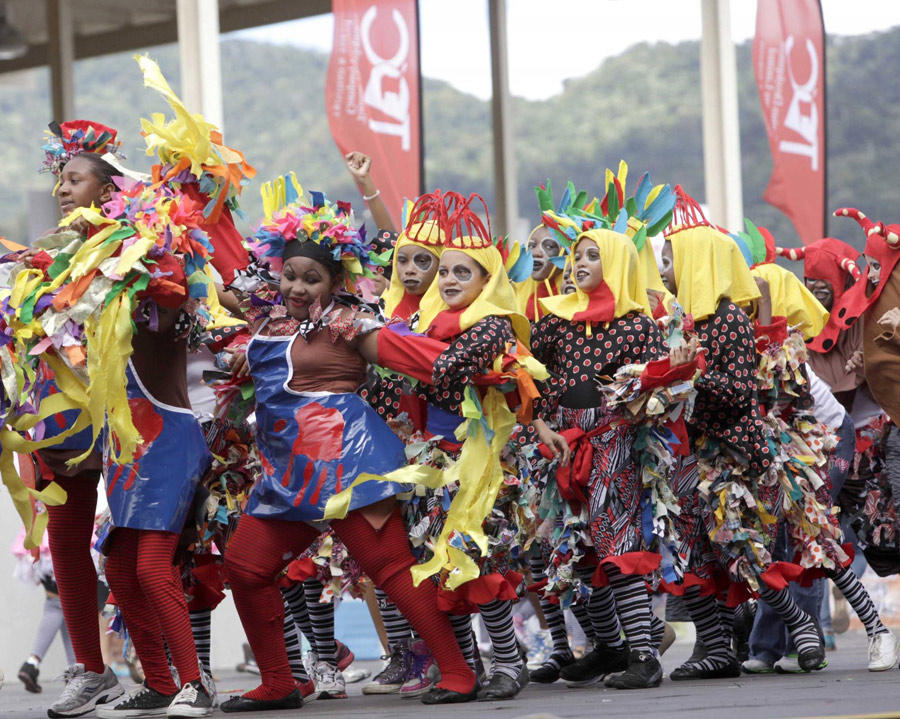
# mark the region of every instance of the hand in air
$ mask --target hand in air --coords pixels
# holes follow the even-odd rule
[[[356,151],[348,153],[345,157],[345,162],[349,171],[357,181],[361,183],[368,178],[372,162],[371,157],[361,152]]]

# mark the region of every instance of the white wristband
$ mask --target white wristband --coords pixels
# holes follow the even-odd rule
[[[367,202],[368,202],[375,199],[376,198],[380,195],[380,190],[376,189],[375,193],[370,196],[363,196],[363,200]]]

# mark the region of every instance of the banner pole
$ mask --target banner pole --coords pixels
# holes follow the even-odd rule
[[[418,91],[418,114],[419,122],[418,126],[419,146],[419,167],[418,190],[420,195],[426,192],[425,152],[424,131],[424,104],[423,100],[424,90],[422,74],[421,35],[421,15],[419,5],[419,0],[416,0],[415,5],[416,40],[416,55],[418,59],[417,75]]]
[[[822,153],[823,195],[823,236],[829,236],[828,229],[829,220],[831,216],[828,199],[828,127],[827,112],[828,108],[827,99],[827,34],[824,21],[824,15],[821,0],[818,0],[817,4],[821,21],[822,33],[822,108],[823,112],[822,123],[823,148]]]

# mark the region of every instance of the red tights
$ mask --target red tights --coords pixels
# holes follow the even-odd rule
[[[179,689],[174,682],[168,666],[165,649],[167,645],[182,684],[200,679],[197,653],[191,629],[189,615],[179,574],[172,562],[179,536],[169,532],[118,528],[113,533],[111,550],[106,563],[106,576],[142,664],[148,686],[166,695],[176,693]]]
[[[49,506],[48,539],[54,566],[54,571],[65,621],[72,643],[77,662],[82,663],[87,671],[101,673],[105,671],[99,639],[97,597],[97,573],[90,553],[97,502],[97,486],[100,473],[93,471],[71,477],[56,476],[55,480],[68,494],[67,502],[59,506]]]
[[[255,699],[270,700],[283,698],[295,689],[285,647],[283,628],[284,599],[273,581],[282,569],[313,542],[320,532],[306,523],[272,519],[261,519],[244,514],[226,550],[226,567],[237,610],[260,670],[262,685],[244,696]],[[331,526],[365,573],[386,592],[433,652],[442,674],[441,687],[462,692],[470,692],[476,679],[466,664],[446,614],[436,608],[436,586],[429,580],[414,588],[409,569],[415,564],[399,511],[395,511],[382,530],[375,530],[359,512],[351,512],[345,519],[332,521]]]

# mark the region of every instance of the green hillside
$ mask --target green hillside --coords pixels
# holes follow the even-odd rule
[[[534,215],[533,185],[549,177],[559,183],[568,178],[599,193],[604,169],[625,158],[635,173],[649,168],[655,181],[680,182],[702,201],[703,179],[698,42],[675,44],[638,44],[583,77],[569,81],[561,94],[541,102],[514,99],[521,215]],[[358,197],[329,133],[323,101],[327,56],[290,47],[229,40],[222,44],[226,140],[243,151],[263,179],[293,168],[307,188],[324,190],[332,197]],[[868,36],[831,39],[828,48],[829,207],[855,203],[872,217],[900,221],[894,169],[900,156],[900,85],[893,76],[900,65],[900,29]],[[442,83],[425,79],[424,104],[427,185],[482,193],[493,204],[489,104]],[[26,241],[25,190],[51,187],[51,178],[35,174],[41,158],[39,147],[49,108],[47,70],[35,70],[0,81],[0,116],[6,145],[0,185],[0,234]],[[126,54],[80,61],[76,69],[77,113],[120,128],[130,166],[147,168],[137,127],[139,115],[165,109],[156,94],[143,89],[137,67]],[[737,48],[745,213],[758,223],[768,225],[783,244],[795,244],[793,227],[780,213],[760,200],[772,165],[752,73],[749,42]],[[177,84],[177,48],[170,46],[150,50],[175,88]],[[854,242],[862,236],[849,222],[831,220],[829,231]],[[251,221],[259,214],[258,194],[253,186],[243,202]]]

